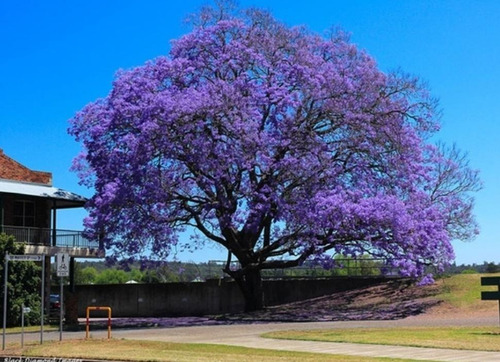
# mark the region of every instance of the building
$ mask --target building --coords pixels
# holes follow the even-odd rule
[[[0,148],[0,232],[15,236],[16,240],[26,244],[25,254],[34,254],[52,256],[60,252],[68,253],[72,258],[99,258],[104,256],[104,247],[97,241],[90,241],[83,236],[81,231],[61,230],[57,228],[57,215],[59,211],[71,208],[82,208],[87,200],[80,195],[52,186],[52,173],[31,170],[9,157]]]

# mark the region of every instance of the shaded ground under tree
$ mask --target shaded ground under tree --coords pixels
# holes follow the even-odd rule
[[[248,323],[283,322],[345,321],[354,320],[395,320],[423,313],[430,308],[442,303],[436,296],[440,290],[437,285],[417,286],[407,279],[391,281],[374,286],[343,292],[298,302],[290,303],[266,308],[260,311],[199,317],[161,318],[118,318],[113,320],[113,328],[169,327],[205,325]],[[106,328],[106,321],[92,322],[94,328]]]

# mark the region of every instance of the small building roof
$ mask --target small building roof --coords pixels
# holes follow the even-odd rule
[[[0,193],[4,193],[24,196],[28,196],[46,198],[54,201],[54,208],[58,209],[67,208],[74,208],[83,207],[87,200],[86,198],[77,194],[55,187],[47,185],[31,183],[19,182],[8,180],[0,179]]]

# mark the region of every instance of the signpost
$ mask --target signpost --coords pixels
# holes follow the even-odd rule
[[[69,275],[69,266],[70,258],[68,253],[57,253],[56,256],[57,276],[60,277],[68,277]]]
[[[6,260],[19,261],[42,261],[42,255],[11,255],[7,254],[6,256]]]
[[[495,291],[482,291],[481,294],[481,299],[484,300],[498,300],[499,304],[499,321],[500,319],[500,276],[496,276],[498,277],[481,277],[481,285],[484,286],[497,286],[499,290]]]
[[[4,289],[3,312],[3,327],[2,350],[6,349],[5,348],[6,328],[8,292],[7,286],[8,278],[8,265],[9,261],[42,261],[42,270],[41,293],[41,322],[40,339],[40,343],[43,344],[44,310],[45,288],[45,254],[37,255],[11,255],[6,253],[5,257],[4,266]],[[25,310],[23,305],[23,314]]]
[[[56,268],[57,276],[60,277],[60,339],[58,340],[62,341],[63,322],[64,304],[63,291],[63,287],[64,277],[69,277],[69,266],[70,258],[68,253],[56,253]]]
[[[27,307],[24,306],[24,304],[22,305],[21,324],[22,331],[21,336],[21,347],[24,348],[24,315],[31,312],[31,308]]]

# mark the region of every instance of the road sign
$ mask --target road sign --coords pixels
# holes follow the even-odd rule
[[[485,286],[486,285],[499,285],[500,287],[500,277],[481,277],[481,285]]]
[[[498,291],[482,291],[481,294],[481,300],[500,300],[500,292]]]
[[[499,303],[499,318],[500,316],[500,277],[495,276],[493,277],[481,277],[481,285],[486,286],[484,285],[492,286],[490,285],[497,286],[497,291],[482,291],[481,294],[481,299],[484,300],[497,300]]]
[[[56,266],[57,276],[60,277],[68,277],[69,275],[69,263],[70,261],[69,254],[65,253],[57,253],[56,256]]]
[[[17,261],[41,261],[42,259],[42,255],[28,255],[30,254],[24,255],[12,255],[8,254],[4,257],[6,257],[6,260]]]

